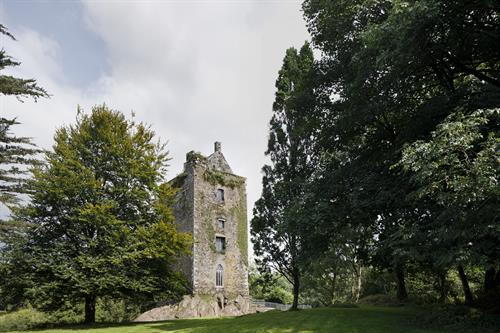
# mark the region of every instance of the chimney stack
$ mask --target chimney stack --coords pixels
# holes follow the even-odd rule
[[[214,151],[217,152],[221,152],[221,142],[216,141],[214,144]]]

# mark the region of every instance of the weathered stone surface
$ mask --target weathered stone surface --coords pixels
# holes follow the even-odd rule
[[[205,295],[223,294],[225,298],[232,300],[239,295],[248,296],[248,271],[247,267],[248,257],[248,231],[245,182],[245,178],[233,174],[221,151],[220,143],[216,143],[214,153],[208,157],[192,152],[187,154],[184,170],[179,176],[173,179],[171,183],[180,187],[174,208],[174,213],[179,230],[191,233],[193,237],[192,255],[180,259],[177,268],[183,272],[188,279],[194,295],[198,294]],[[216,286],[216,269],[219,264],[223,266],[223,286]],[[225,239],[225,249],[221,251],[216,250],[216,237],[221,237]],[[224,191],[224,201],[217,197],[218,190]],[[223,228],[218,220],[224,220]]]
[[[232,174],[232,171],[223,154],[222,155],[221,147],[221,143],[219,142],[215,142],[215,146],[214,153],[207,157],[208,167],[214,170],[219,170],[228,173]]]
[[[238,315],[255,312],[249,301],[248,270],[248,232],[245,177],[234,175],[221,150],[221,144],[216,141],[214,153],[207,157],[195,152],[189,152],[186,156],[184,171],[170,182],[174,186],[179,188],[174,207],[174,214],[179,231],[190,233],[193,238],[192,255],[179,258],[176,268],[184,273],[189,282],[192,295],[184,297],[179,304],[153,309],[139,316],[136,320],[163,320],[175,318],[188,318],[214,316]],[[216,270],[220,264],[222,268],[222,285],[216,285]],[[226,249],[216,249],[216,238],[224,239]]]
[[[155,308],[144,313],[135,319],[136,322],[143,322],[167,320],[192,318],[207,317],[236,316],[252,313],[255,313],[258,309],[252,306],[250,300],[239,295],[235,300],[229,301],[221,308],[216,297],[210,298],[202,298],[197,295],[193,296],[184,296],[183,300],[176,304]]]

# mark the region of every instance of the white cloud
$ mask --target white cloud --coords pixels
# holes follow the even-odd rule
[[[168,147],[173,158],[169,177],[181,171],[187,150],[198,150],[205,154],[212,153],[214,141],[222,141],[224,154],[236,173],[247,177],[249,216],[255,200],[260,196],[261,182],[260,170],[265,161],[263,153],[267,144],[267,132],[275,90],[274,83],[286,49],[291,46],[299,48],[308,37],[300,10],[300,2],[292,1],[192,1],[182,2],[138,1],[106,2],[90,1],[82,3],[87,27],[102,39],[106,47],[106,57],[101,60],[108,62],[110,70],[88,87],[72,87],[65,83],[64,70],[57,64],[61,56],[58,43],[27,28],[14,31],[20,42],[9,42],[7,51],[24,61],[17,73],[34,78],[53,95],[51,99],[21,104],[13,99],[2,97],[0,104],[3,113],[18,116],[23,125],[19,127],[19,133],[35,137],[35,141],[47,148],[50,144],[55,127],[73,122],[77,103],[89,110],[92,105],[104,102],[109,106],[127,113],[133,109],[137,118],[152,125],[158,135],[169,142]]]

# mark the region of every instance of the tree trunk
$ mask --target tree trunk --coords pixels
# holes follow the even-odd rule
[[[360,261],[356,263],[356,259],[352,261],[353,275],[353,279],[351,287],[351,298],[354,302],[358,302],[359,300],[361,290],[362,282],[362,264]]]
[[[298,270],[294,270],[293,282],[293,302],[292,306],[290,310],[297,310],[298,308],[298,302],[300,286],[300,280]]]
[[[334,304],[335,296],[336,285],[336,281],[337,275],[334,271],[331,283],[331,291],[330,300],[329,304]]]
[[[395,273],[397,285],[397,297],[399,301],[406,301],[408,298],[408,296],[405,283],[404,269],[402,265],[396,265],[395,269]]]
[[[473,298],[469,285],[467,277],[465,273],[462,265],[458,265],[457,269],[458,271],[464,292],[465,298],[465,304],[470,306],[473,302]]]
[[[485,293],[488,293],[496,289],[495,269],[492,265],[487,271],[486,269],[484,280],[484,289]]]
[[[448,291],[446,277],[446,271],[439,271],[438,273],[439,293],[440,294],[439,301],[441,303],[445,303],[447,297]]]
[[[91,323],[95,323],[96,300],[96,296],[92,295],[90,295],[85,297],[85,317],[84,322],[88,324]]]
[[[356,290],[356,294],[355,297],[356,303],[359,301],[361,289],[362,287],[362,267],[360,263],[359,268],[359,269],[357,272]]]

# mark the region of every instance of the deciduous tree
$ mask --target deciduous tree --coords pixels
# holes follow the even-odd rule
[[[93,108],[89,115],[79,109],[76,124],[57,129],[53,151],[46,153],[46,166],[35,167],[33,174],[31,202],[17,216],[32,225],[23,248],[28,271],[35,284],[30,292],[39,304],[44,304],[47,308],[60,306],[65,300],[80,300],[85,302],[85,322],[94,322],[97,297],[107,296],[134,295],[150,297],[171,298],[182,292],[182,279],[171,267],[175,257],[187,251],[189,244],[189,235],[176,232],[171,208],[174,191],[164,180],[168,158],[163,145],[154,141],[154,132],[144,124],[127,120],[122,113],[101,105]]]

